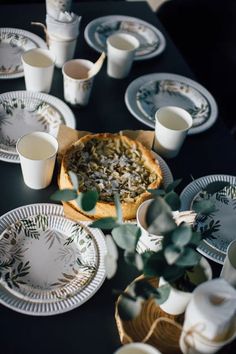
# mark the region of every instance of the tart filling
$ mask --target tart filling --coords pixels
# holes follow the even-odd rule
[[[103,134],[87,135],[80,139],[68,149],[63,158],[59,183],[61,188],[73,187],[67,171],[72,171],[77,175],[79,184],[78,192],[83,192],[96,189],[99,194],[99,200],[95,209],[99,214],[94,217],[108,216],[115,215],[114,197],[115,193],[119,195],[123,211],[123,215],[125,219],[134,218],[138,207],[142,202],[151,196],[147,191],[148,188],[157,188],[161,184],[162,178],[162,172],[158,163],[153,157],[150,151],[140,143],[120,134],[111,134],[105,133]],[[79,210],[75,201],[72,201],[73,206]]]

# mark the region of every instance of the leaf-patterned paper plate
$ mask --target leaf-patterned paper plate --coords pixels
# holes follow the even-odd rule
[[[34,131],[42,131],[47,132],[57,137],[57,135],[60,124],[64,124],[72,128],[75,128],[75,120],[74,115],[70,108],[61,100],[53,96],[44,93],[25,91],[13,91],[6,93],[0,94],[0,160],[11,162],[19,163],[19,157],[16,151],[16,142],[21,136]]]
[[[88,223],[82,222],[78,223],[67,219],[63,215],[63,209],[60,205],[48,204],[34,204],[12,210],[0,218],[0,230],[1,234],[0,241],[0,303],[20,312],[35,315],[52,315],[68,311],[80,305],[89,299],[96,292],[103,282],[105,277],[104,256],[106,252],[106,247],[104,236],[100,230],[88,228]]]
[[[195,200],[209,199],[213,201],[216,207],[216,211],[207,216],[199,216],[197,220],[197,228],[203,230],[207,231],[206,238],[201,243],[199,247],[199,252],[200,252],[207,257],[219,263],[223,264],[226,253],[227,247],[232,240],[236,239],[236,177],[225,175],[211,175],[209,176],[203,177],[193,181],[183,190],[180,197],[181,199],[181,209],[186,210],[191,209],[192,205]],[[203,190],[208,184],[217,181],[229,182],[229,186],[225,187],[223,190],[212,195],[210,195],[205,192],[203,194]]]
[[[153,73],[141,77],[133,81],[127,88],[125,96],[125,101],[128,109],[138,120],[155,129],[155,112],[160,108],[164,106],[177,106],[183,108],[189,112],[193,119],[193,125],[187,134],[195,134],[206,130],[213,125],[217,117],[218,111],[216,103],[213,97],[203,86],[188,78],[179,75],[167,73]]]
[[[111,15],[98,18],[92,21],[86,26],[84,35],[87,42],[90,46],[99,52],[106,51],[106,41],[109,36],[118,33],[128,33],[134,35],[139,41],[140,45],[135,55],[135,60],[143,60],[147,59],[152,58],[162,53],[165,48],[166,44],[165,39],[163,35],[157,28],[146,22],[140,19],[126,16],[116,15]]]
[[[24,75],[23,66],[21,60],[21,55],[26,51],[37,47],[42,48],[47,48],[46,42],[38,36],[30,32],[24,30],[13,28],[0,28],[0,79],[9,79],[23,77]]]

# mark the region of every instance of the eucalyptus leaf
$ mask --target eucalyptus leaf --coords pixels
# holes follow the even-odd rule
[[[177,246],[181,247],[187,245],[190,241],[192,237],[192,230],[190,226],[184,223],[184,224],[179,225],[172,233],[171,236],[172,242]]]
[[[153,195],[154,196],[164,196],[166,194],[164,190],[162,189],[148,189],[147,191]]]
[[[164,249],[164,255],[166,260],[169,265],[172,265],[176,263],[176,262],[179,258],[183,252],[183,248],[177,246],[173,244],[171,245],[170,245]]]
[[[77,197],[76,201],[79,207],[86,212],[88,212],[94,210],[95,207],[99,197],[98,192],[95,190],[90,190],[83,193],[79,193],[78,197]]]
[[[214,202],[210,200],[202,200],[200,201],[194,201],[192,207],[192,208],[196,213],[200,213],[203,214],[208,215],[217,210],[216,209]]]
[[[168,193],[174,190],[182,181],[182,179],[179,179],[175,180],[167,186],[165,190],[166,192],[167,193]]]
[[[107,279],[111,279],[115,274],[117,270],[117,260],[109,254],[106,254],[104,258],[104,263],[106,271],[106,275]]]
[[[73,200],[77,198],[77,190],[71,189],[60,189],[62,190],[58,190],[52,194],[50,198],[55,201],[68,201]]]
[[[164,268],[168,266],[166,260],[162,251],[157,251],[159,252],[151,253],[144,261],[144,268],[143,272],[145,276],[151,276],[149,277],[156,276],[158,277],[162,275],[162,272]]]
[[[200,262],[201,256],[197,251],[189,247],[185,247],[184,251],[181,255],[176,262],[176,265],[182,267],[191,267],[196,265]]]
[[[207,192],[208,194],[212,195],[220,191],[224,188],[230,185],[230,183],[225,181],[215,181],[210,183],[203,189],[203,190]]]
[[[167,213],[172,214],[172,211],[168,204],[160,197],[158,195],[156,198],[152,200],[148,207],[146,215],[146,222],[148,226],[152,224],[152,223],[157,217],[163,213]]]
[[[72,171],[69,171],[68,173],[71,180],[73,186],[75,190],[78,190],[79,186],[78,182],[78,178],[76,174]]]
[[[116,210],[117,219],[119,223],[122,223],[123,221],[122,211],[119,195],[117,194],[115,194],[114,198]]]
[[[122,295],[121,295],[118,302],[118,311],[119,315],[122,320],[131,320],[138,316],[141,311],[142,305],[143,300],[141,298],[137,298],[136,301],[134,301]]]
[[[200,233],[196,231],[195,231],[191,233],[193,234],[192,235],[191,239],[190,244],[196,247],[198,247],[202,239],[202,237],[201,233]]]
[[[180,198],[176,192],[172,191],[171,191],[165,195],[164,199],[171,208],[171,209],[175,211],[175,210],[179,210],[181,205]]]
[[[142,297],[143,298],[147,300],[148,299],[153,296],[157,295],[157,289],[150,284],[147,280],[139,280],[134,283],[134,289],[136,296]]]
[[[127,263],[134,266],[137,270],[141,271],[143,268],[144,263],[141,255],[135,252],[124,251],[124,258],[126,262]]]
[[[160,286],[157,290],[157,294],[154,296],[156,301],[159,305],[163,304],[168,298],[171,290],[171,288],[169,284],[167,284]]]
[[[179,266],[175,264],[175,265],[170,266],[166,267],[162,270],[162,274],[161,275],[167,282],[172,283],[170,282],[175,282],[176,280],[181,278],[185,273],[185,269],[184,268]]]
[[[113,238],[118,246],[123,249],[129,251],[134,252],[136,248],[137,243],[141,233],[140,229],[135,225],[131,224],[124,224],[119,226],[112,230],[112,234]]]
[[[105,230],[110,230],[120,226],[117,222],[117,219],[113,217],[108,217],[100,219],[99,219],[95,221],[88,225],[92,228],[99,228]]]
[[[174,230],[177,226],[173,218],[172,214],[166,213],[164,212],[157,217],[156,218],[148,228],[148,232],[150,233],[158,236],[161,235],[163,236],[169,233]]]

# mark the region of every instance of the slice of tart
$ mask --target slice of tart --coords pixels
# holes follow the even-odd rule
[[[81,138],[68,149],[63,157],[59,179],[59,186],[61,189],[68,188],[73,188],[68,171],[72,171],[78,176],[79,188],[78,192],[83,192],[96,189],[99,194],[99,199],[94,213],[92,216],[94,219],[116,215],[114,201],[114,195],[119,193],[124,220],[134,219],[139,205],[145,200],[151,197],[147,190],[159,187],[163,178],[161,169],[158,163],[153,157],[151,151],[144,147],[140,142],[132,140],[126,136],[118,134],[101,133],[103,134],[89,134]],[[84,211],[79,208],[75,200],[69,202],[75,209],[87,215]]]

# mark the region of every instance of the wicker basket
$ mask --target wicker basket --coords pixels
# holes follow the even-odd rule
[[[124,321],[119,317],[117,305],[119,301],[119,298],[116,304],[115,317],[121,342],[123,344],[134,342],[145,342],[157,348],[164,354],[177,354],[181,353],[179,346],[179,340],[181,333],[184,316],[183,314],[175,316],[170,315],[161,310],[154,300],[148,300],[144,302],[141,312],[136,318],[130,321]],[[155,278],[148,279],[153,286],[158,287],[158,280]],[[134,281],[145,279],[141,276]]]

